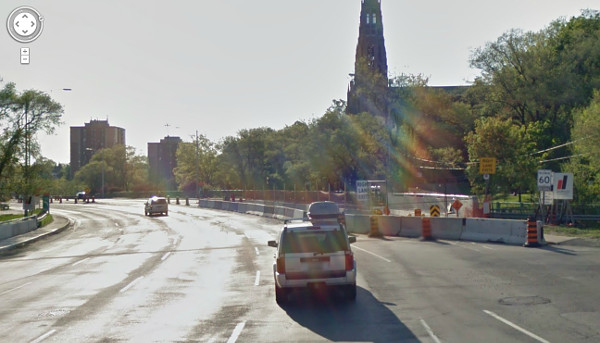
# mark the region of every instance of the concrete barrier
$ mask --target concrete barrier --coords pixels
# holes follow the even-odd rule
[[[461,240],[475,241],[480,242],[494,242],[510,244],[523,244],[526,239],[526,223],[521,220],[506,220],[498,219],[476,218],[466,218],[466,224],[463,232],[461,236]]]
[[[422,217],[401,217],[401,229],[399,235],[405,237],[414,238],[421,237],[422,233]]]
[[[370,217],[367,215],[356,215],[346,214],[346,227],[348,232],[351,233],[366,234],[370,232]]]
[[[32,231],[38,228],[37,219],[34,217],[30,217],[25,219],[20,219],[8,221],[0,225],[0,240],[13,237],[19,235]]]
[[[275,214],[273,206],[265,205],[263,208],[263,216],[268,217],[273,217],[274,213]]]
[[[386,216],[378,216],[379,225],[378,225],[380,233],[386,236],[399,236],[401,231],[402,221],[402,217]]]
[[[462,237],[464,218],[452,218],[434,217],[430,217],[432,236],[436,239],[458,240]]]
[[[294,209],[292,218],[304,218],[305,211],[303,210],[298,209]]]
[[[441,218],[430,218],[432,235],[436,239],[463,240],[481,242],[496,242],[522,246],[527,239],[527,223],[522,220],[475,218]],[[233,203],[216,200],[203,200],[198,201],[199,207],[232,211],[280,219],[301,218],[305,215],[303,210],[288,207],[249,203]],[[422,217],[378,216],[378,226],[381,233],[387,236],[399,236],[411,238],[417,238],[422,236]],[[349,233],[368,234],[370,230],[370,215],[346,214],[346,226]],[[8,231],[0,229],[0,239],[6,235]],[[19,226],[14,232],[22,232]],[[538,236],[542,231],[538,229]],[[14,234],[11,230],[9,234]]]

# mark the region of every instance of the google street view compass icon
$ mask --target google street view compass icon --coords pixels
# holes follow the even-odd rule
[[[12,38],[17,41],[23,43],[29,43],[34,41],[41,35],[43,28],[43,23],[44,19],[36,9],[26,6],[21,6],[12,11],[7,20],[7,29]]]

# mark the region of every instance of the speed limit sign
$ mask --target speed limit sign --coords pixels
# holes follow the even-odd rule
[[[541,191],[550,191],[552,190],[553,178],[553,172],[550,170],[538,170],[537,177],[537,182],[538,190]]]

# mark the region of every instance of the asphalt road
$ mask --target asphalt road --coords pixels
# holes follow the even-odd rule
[[[267,240],[274,239],[282,224],[277,221],[253,216],[172,205],[168,216],[144,217],[142,200],[104,200],[94,204],[53,204],[52,212],[75,220],[74,227],[0,258],[0,342],[389,342],[600,342],[600,248],[574,246],[551,246],[544,249],[453,241],[422,242],[415,239],[394,238],[382,240],[360,236],[353,246],[358,264],[358,295],[355,303],[322,294],[297,294],[282,308],[275,303],[271,264],[274,250],[266,245]]]

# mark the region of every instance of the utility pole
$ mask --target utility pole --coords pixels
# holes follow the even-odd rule
[[[24,126],[25,134],[25,176],[25,192],[23,201],[24,209],[24,216],[29,216],[29,207],[30,203],[29,198],[29,188],[30,180],[29,169],[30,159],[29,142],[28,119],[29,101],[25,101],[25,122]]]
[[[195,162],[196,168],[196,196],[198,199],[200,198],[199,183],[200,182],[199,177],[199,141],[198,130],[196,130],[195,144],[196,150],[196,164]]]

